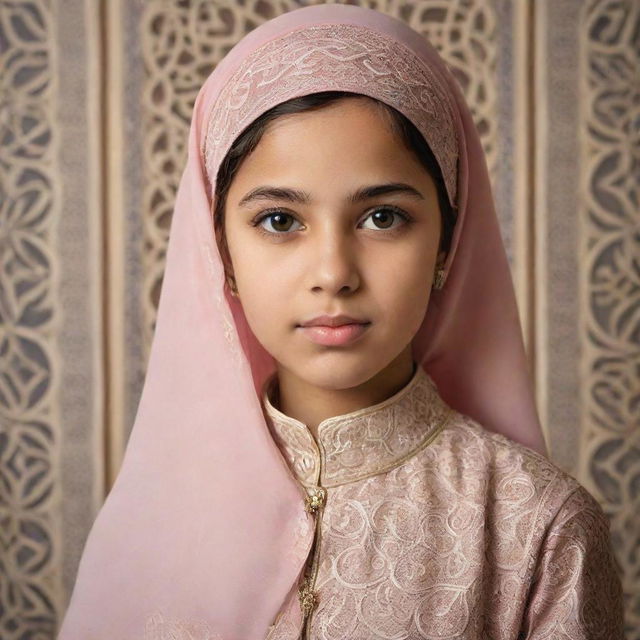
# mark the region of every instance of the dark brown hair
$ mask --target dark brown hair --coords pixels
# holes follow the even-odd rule
[[[394,108],[378,100],[356,93],[341,91],[325,91],[294,98],[277,105],[262,114],[243,130],[235,140],[222,162],[217,174],[215,189],[215,203],[213,220],[216,238],[222,257],[225,268],[231,264],[224,231],[224,214],[227,195],[232,181],[242,162],[256,147],[270,122],[281,116],[318,109],[346,98],[367,98],[377,105],[386,116],[393,131],[397,134],[408,149],[413,152],[435,182],[442,222],[442,229],[440,241],[440,251],[449,251],[456,219],[456,210],[450,205],[441,170],[429,146],[422,135],[411,121]]]

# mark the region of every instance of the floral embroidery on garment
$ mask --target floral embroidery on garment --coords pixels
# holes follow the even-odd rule
[[[378,405],[320,422],[317,443],[304,424],[280,412],[269,401],[275,378],[266,385],[263,401],[272,433],[292,473],[302,485],[330,487],[320,518],[318,568],[313,587],[317,602],[306,623],[305,639],[322,640],[443,640],[622,640],[622,600],[605,514],[584,488],[542,456],[498,434],[487,431],[469,417],[448,409],[428,375],[419,366],[412,380],[398,394]],[[291,601],[270,630],[269,640],[299,640],[304,622],[291,614]]]

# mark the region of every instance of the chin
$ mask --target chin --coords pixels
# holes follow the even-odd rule
[[[358,353],[334,350],[333,352],[326,352],[309,358],[303,367],[298,366],[302,359],[297,360],[298,365],[290,369],[295,375],[304,380],[309,384],[323,389],[342,390],[356,387],[364,384],[384,368],[384,363],[376,359],[372,359],[362,352]],[[367,353],[373,353],[370,349]]]

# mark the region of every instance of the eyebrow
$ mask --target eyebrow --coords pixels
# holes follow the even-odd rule
[[[261,186],[252,190],[241,199],[238,206],[242,207],[252,202],[262,200],[281,200],[301,204],[308,204],[312,201],[310,195],[306,192],[285,187]],[[382,195],[391,194],[403,194],[421,200],[426,199],[419,191],[410,185],[404,183],[392,182],[388,183],[361,187],[348,197],[348,201],[353,204]]]

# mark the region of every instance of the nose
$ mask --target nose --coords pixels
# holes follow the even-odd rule
[[[325,229],[319,231],[314,238],[309,240],[312,246],[308,246],[309,266],[307,271],[311,290],[315,293],[325,292],[330,295],[335,295],[349,293],[357,290],[360,285],[356,239],[350,234],[337,225],[328,225]]]

